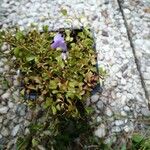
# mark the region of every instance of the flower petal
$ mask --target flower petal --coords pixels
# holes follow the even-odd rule
[[[66,52],[67,50],[67,46],[64,40],[64,39],[61,34],[57,33],[59,34],[56,34],[55,38],[54,36],[54,43],[51,44],[51,46],[53,49],[60,48],[61,48],[63,52]]]
[[[54,38],[54,42],[57,41],[64,41],[64,39],[61,34],[57,33],[59,34],[56,34]]]
[[[65,51],[66,53],[67,49],[66,43],[60,43],[59,47],[61,48],[64,53]]]
[[[53,49],[57,49],[55,48],[59,47],[60,43],[61,42],[57,41],[53,43],[52,42],[51,46]]]

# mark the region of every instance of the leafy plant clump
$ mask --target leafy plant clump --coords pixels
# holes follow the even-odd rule
[[[92,90],[98,83],[100,75],[96,67],[96,54],[94,48],[94,42],[91,34],[88,29],[78,30],[71,30],[67,29],[59,31],[59,35],[57,32],[49,32],[47,26],[43,27],[44,32],[41,33],[35,30],[31,30],[30,32],[26,33],[16,29],[15,33],[5,32],[1,33],[2,41],[7,43],[11,46],[11,51],[9,55],[10,59],[15,56],[16,59],[13,63],[13,67],[21,73],[19,79],[22,88],[20,92],[24,98],[28,100],[29,105],[34,107],[38,105],[44,110],[46,118],[44,124],[41,125],[39,121],[31,125],[32,139],[32,145],[38,145],[43,139],[44,133],[41,132],[45,130],[51,131],[51,133],[45,135],[49,140],[51,136],[52,137],[57,139],[57,141],[61,141],[63,135],[64,135],[63,139],[65,144],[71,137],[77,137],[85,130],[82,130],[82,125],[89,130],[89,126],[85,124],[87,118],[86,116],[90,109],[85,107],[86,99],[89,97]],[[51,141],[47,141],[48,145],[52,145],[57,142]],[[105,72],[100,69],[103,77]],[[77,133],[70,133],[71,129]],[[33,138],[39,136],[39,139],[35,139]],[[67,128],[72,128],[69,130],[66,131]],[[75,136],[72,134],[76,134]],[[65,129],[61,128],[64,127]]]
[[[96,67],[96,55],[92,45],[94,45],[93,40],[89,31],[85,29],[82,31],[78,30],[77,32],[68,30],[67,29],[61,32],[64,37],[67,44],[68,58],[65,60],[62,59],[62,52],[61,48],[57,47],[56,49],[51,48],[51,44],[56,34],[55,32],[49,32],[46,30],[45,32],[41,33],[35,30],[31,31],[26,34],[18,30],[15,35],[6,34],[5,40],[11,47],[11,55],[16,57],[16,60],[12,63],[16,70],[20,70],[22,76],[20,81],[23,87],[21,93],[24,97],[33,93],[37,95],[35,103],[41,105],[45,109],[49,109],[52,115],[60,115],[64,114],[70,116],[79,116],[79,111],[76,105],[80,102],[84,102],[90,95],[91,90],[97,85],[99,77]]]

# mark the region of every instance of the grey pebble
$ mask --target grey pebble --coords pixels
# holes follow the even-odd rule
[[[17,107],[16,113],[21,116],[25,116],[27,110],[27,106],[24,104],[19,104]]]
[[[143,108],[142,107],[141,112],[145,117],[149,117],[150,115],[150,110],[147,108]]]
[[[9,108],[13,108],[14,107],[14,103],[10,102],[8,102],[8,106]]]
[[[121,131],[121,128],[117,126],[115,126],[112,128],[112,132],[116,132],[116,133]]]
[[[18,125],[16,125],[13,129],[11,133],[12,136],[16,136],[20,128],[20,127],[19,123]]]
[[[4,64],[1,60],[0,62],[0,66],[1,68]]]
[[[9,134],[9,132],[7,128],[5,127],[3,127],[1,131],[1,134],[5,137],[7,137]]]
[[[97,105],[98,109],[103,110],[104,106],[103,102],[102,101],[98,101],[96,105]]]
[[[3,121],[3,116],[0,116],[0,123],[4,122]]]
[[[102,35],[108,37],[109,37],[108,32],[103,30],[102,31]]]
[[[95,94],[91,96],[91,102],[94,103],[98,101],[99,99],[99,95]]]

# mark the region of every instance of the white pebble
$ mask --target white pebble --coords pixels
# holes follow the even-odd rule
[[[124,109],[124,111],[129,112],[130,110],[131,109],[127,106],[125,106]]]
[[[121,116],[127,116],[126,112],[125,111],[121,111]]]
[[[105,112],[107,116],[111,117],[113,114],[110,108],[107,107],[106,110],[106,112]]]
[[[124,9],[124,13],[126,14],[130,14],[130,10],[128,9]]]
[[[129,132],[130,130],[130,128],[126,125],[124,128],[125,133],[126,132]]]
[[[105,125],[103,124],[101,124],[95,132],[95,135],[100,138],[104,137],[106,134],[105,129]]]
[[[119,126],[124,124],[124,121],[120,120],[116,120],[115,123],[116,126]]]
[[[101,122],[102,120],[102,119],[99,115],[97,118],[97,122]]]
[[[119,67],[117,65],[113,65],[111,69],[114,73],[117,73],[119,71]]]
[[[10,97],[10,93],[7,92],[5,93],[0,97],[3,99],[8,99]]]
[[[119,79],[120,78],[122,77],[122,73],[121,72],[117,72],[116,75]]]
[[[4,69],[2,68],[0,68],[0,73],[3,73],[4,71]]]
[[[126,85],[126,81],[123,77],[121,80],[121,85]]]
[[[4,106],[0,108],[0,114],[6,114],[7,113],[9,108],[5,106]]]

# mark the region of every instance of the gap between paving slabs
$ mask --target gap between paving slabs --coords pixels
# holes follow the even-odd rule
[[[133,38],[132,35],[134,34],[132,34],[130,29],[129,28],[128,21],[125,15],[123,5],[123,1],[119,0],[118,1],[119,7],[121,14],[122,12],[122,18],[123,16],[125,26],[127,30],[127,35],[130,42],[131,47],[134,55],[135,61],[137,68],[138,71],[140,76],[141,82],[143,88],[145,93],[145,97],[146,97],[149,110],[150,110],[150,96],[148,90],[146,86],[146,80],[145,80],[142,72],[141,69],[142,65],[141,67],[141,63],[137,56],[137,51],[139,50],[135,49],[135,44],[137,44],[133,42]],[[140,51],[142,51],[141,49]],[[129,7],[130,9],[130,6]]]

